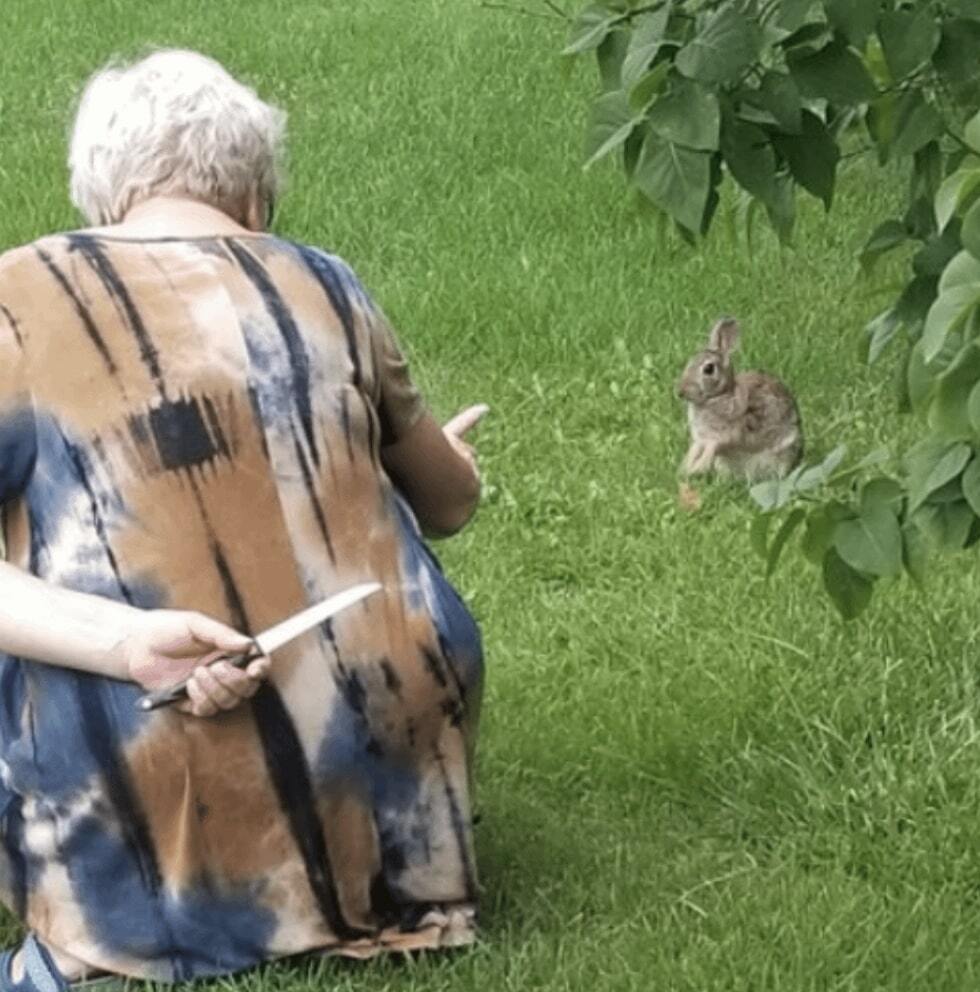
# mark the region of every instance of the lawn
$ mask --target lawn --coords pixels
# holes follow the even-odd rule
[[[403,963],[288,965],[223,983],[237,990],[684,990],[972,990],[980,980],[980,808],[976,605],[980,587],[972,555],[937,566],[925,596],[904,583],[882,590],[863,619],[844,626],[795,551],[768,584],[749,547],[750,502],[738,486],[711,484],[696,515],[678,509],[675,469],[685,447],[685,420],[672,383],[718,313],[736,313],[744,324],[743,362],[779,372],[799,395],[810,446],[817,455],[841,441],[865,451],[909,428],[896,423],[889,368],[867,370],[856,359],[860,328],[882,303],[886,270],[871,282],[856,278],[855,249],[887,209],[898,182],[857,164],[847,172],[832,215],[808,202],[791,251],[760,231],[753,253],[720,222],[709,244],[695,250],[662,236],[630,199],[614,166],[580,172],[584,111],[594,83],[588,66],[565,78],[556,57],[565,32],[558,22],[481,8],[474,0],[208,0],[138,4],[130,0],[3,0],[0,75],[0,247],[75,223],[65,192],[64,141],[74,88],[113,53],[134,54],[147,44],[192,46],[217,56],[291,113],[292,182],[276,230],[336,251],[352,263],[397,325],[432,404],[441,416],[477,400],[493,407],[479,438],[487,491],[477,521],[438,551],[484,626],[489,672],[478,767],[478,844],[484,893],[484,942],[473,951]]]

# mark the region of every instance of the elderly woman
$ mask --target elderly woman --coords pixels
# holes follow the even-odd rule
[[[93,227],[48,237],[0,256],[0,488],[7,562],[0,570],[0,800],[0,894],[31,931],[20,954],[9,953],[0,965],[0,987],[46,992],[98,971],[172,981],[235,971],[276,957],[318,950],[352,955],[466,943],[472,939],[476,887],[467,769],[479,706],[482,666],[478,629],[418,533],[451,534],[469,520],[480,484],[466,433],[483,411],[472,407],[442,429],[425,407],[390,328],[349,267],[334,255],[264,233],[279,190],[284,117],[208,58],[170,50],[94,76],[82,97],[70,148],[71,196]],[[384,589],[245,671],[206,661],[337,590],[372,579]],[[144,712],[137,705],[143,690],[191,676],[185,705]]]

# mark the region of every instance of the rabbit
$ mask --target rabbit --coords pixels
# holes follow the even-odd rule
[[[803,437],[798,407],[790,390],[775,377],[759,371],[734,373],[731,357],[738,344],[740,329],[735,318],[722,317],[710,332],[707,349],[696,354],[688,363],[677,385],[678,396],[687,401],[691,445],[681,466],[684,475],[710,472],[714,467],[721,473],[752,482],[785,475],[798,464],[803,454]]]

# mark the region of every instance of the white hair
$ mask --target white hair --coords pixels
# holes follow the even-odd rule
[[[189,50],[160,50],[128,66],[113,64],[96,73],[88,82],[82,94],[72,130],[69,157],[71,199],[91,224],[118,223],[135,203],[155,195],[184,195],[231,212],[240,211],[255,192],[270,210],[280,190],[286,114],[260,100],[252,89],[238,82],[216,61]]]

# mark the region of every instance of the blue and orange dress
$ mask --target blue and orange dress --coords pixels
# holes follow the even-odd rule
[[[137,685],[0,654],[0,897],[41,938],[100,969],[166,982],[230,972],[276,957],[319,949],[354,955],[470,942],[473,936],[476,889],[468,771],[481,695],[482,659],[478,628],[419,536],[413,516],[383,470],[379,451],[413,427],[424,408],[390,328],[347,265],[331,254],[266,235],[192,239],[125,239],[79,233],[48,237],[0,256],[0,500],[7,560],[51,583],[145,607],[201,610],[251,635],[354,583],[377,579],[385,589],[276,653],[269,680],[249,704],[205,720],[170,709],[141,713]]]

